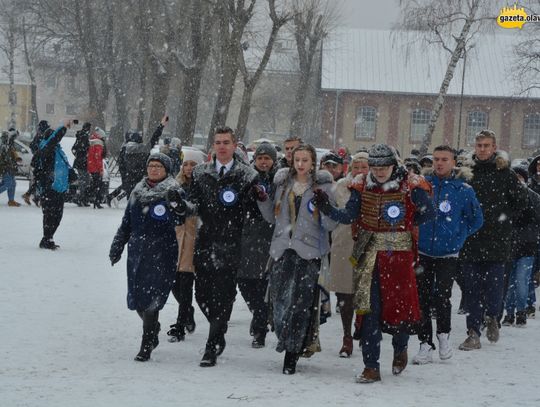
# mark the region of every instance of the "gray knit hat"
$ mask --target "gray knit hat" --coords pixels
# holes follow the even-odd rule
[[[397,160],[394,151],[388,145],[384,144],[375,144],[369,149],[369,153],[368,164],[370,167],[374,166],[378,167],[383,166],[397,165]]]
[[[172,165],[171,160],[168,156],[162,153],[158,152],[156,153],[152,153],[148,158],[146,163],[147,167],[148,165],[151,161],[157,161],[161,163],[165,168],[167,174],[169,174],[171,170]]]
[[[276,161],[277,157],[277,151],[275,147],[271,144],[266,142],[262,142],[257,148],[254,154],[254,158],[255,158],[259,155],[267,155],[271,157],[274,162]]]

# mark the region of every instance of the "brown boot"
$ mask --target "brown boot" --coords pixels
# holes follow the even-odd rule
[[[31,205],[30,196],[28,193],[26,193],[22,195],[22,197],[24,201],[27,205]]]
[[[408,358],[407,351],[406,349],[401,352],[397,354],[394,354],[394,356],[392,364],[392,372],[394,375],[398,375],[402,373],[402,372],[406,367],[408,363]]]
[[[11,200],[9,201],[8,202],[8,206],[11,207],[19,207],[22,205],[16,201],[12,200]]]
[[[347,335],[343,337],[343,344],[341,349],[338,355],[342,358],[349,358],[353,352],[353,339],[351,335],[347,336]]]
[[[364,384],[378,382],[376,381],[381,381],[381,378],[379,370],[374,368],[368,368],[366,367],[362,373],[363,374],[357,375],[355,379],[357,383],[361,383]]]

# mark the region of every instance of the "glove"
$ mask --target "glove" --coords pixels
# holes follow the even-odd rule
[[[257,184],[256,184],[252,186],[251,191],[251,192],[255,199],[261,202],[263,202],[267,200],[268,199],[268,195],[264,186]]]
[[[183,215],[186,211],[187,205],[180,191],[176,189],[170,189],[167,194],[167,200],[171,209],[179,215]]]
[[[110,253],[109,256],[109,258],[111,262],[111,266],[114,266],[121,258],[121,252],[120,254],[116,254]]]
[[[313,202],[316,207],[324,214],[328,214],[332,208],[332,206],[329,201],[329,198],[327,193],[320,189],[316,189],[314,192]]]

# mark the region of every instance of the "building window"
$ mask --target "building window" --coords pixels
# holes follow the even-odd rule
[[[475,138],[478,132],[484,129],[488,128],[488,115],[486,112],[478,111],[472,111],[467,113],[467,144],[471,146],[475,144]]]
[[[410,141],[413,143],[420,143],[423,139],[427,132],[429,124],[431,117],[431,111],[423,109],[416,109],[412,111],[411,122],[411,126]]]
[[[368,106],[363,106],[358,108],[357,113],[355,125],[355,140],[374,140],[376,135],[377,112],[376,108]]]
[[[524,119],[523,146],[526,149],[531,149],[540,147],[540,114],[527,114]]]
[[[46,104],[46,114],[54,114],[55,112],[55,105],[53,104]]]
[[[69,75],[67,79],[67,86],[68,90],[72,91],[76,91],[77,90],[76,85],[76,76],[74,75]]]
[[[45,82],[47,88],[56,88],[56,76],[54,75],[49,75],[46,80],[46,84]]]
[[[77,110],[75,105],[66,105],[66,106],[65,110],[67,115],[77,115]]]

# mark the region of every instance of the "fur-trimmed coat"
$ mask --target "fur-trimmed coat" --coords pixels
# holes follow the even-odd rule
[[[443,179],[436,176],[431,168],[424,171],[424,175],[433,187],[433,198],[435,209],[435,218],[421,225],[419,231],[419,251],[423,254],[434,257],[441,257],[459,253],[467,237],[479,230],[483,223],[482,209],[474,191],[468,183],[473,177],[472,169],[466,167],[453,169],[450,177]]]
[[[474,154],[472,166],[473,176],[469,183],[473,188],[480,203],[483,212],[484,222],[479,231],[468,237],[459,257],[466,262],[478,262],[482,261],[505,262],[511,258],[511,252],[512,222],[528,204],[527,188],[520,183],[515,173],[510,168],[508,155],[502,151],[497,151],[491,159],[483,161],[477,160]]]
[[[127,269],[128,290],[127,297],[127,305],[130,310],[143,311],[149,309],[159,310],[164,306],[174,282],[176,274],[178,255],[178,248],[175,230],[175,226],[180,224],[182,220],[169,207],[167,201],[167,192],[172,189],[182,190],[174,178],[169,177],[152,187],[147,184],[146,177],[137,184],[132,192],[121,223],[112,243],[109,255],[111,259],[119,258],[126,244],[128,245]]]
[[[302,258],[306,260],[320,258],[329,252],[330,248],[328,232],[336,227],[337,223],[318,211],[311,202],[314,196],[314,189],[319,188],[328,194],[331,205],[335,205],[334,195],[332,185],[334,177],[326,170],[317,171],[315,182],[311,184],[303,194],[294,228],[291,219],[288,197],[295,181],[289,177],[289,167],[278,170],[274,178],[274,188],[275,192],[273,200],[269,199],[263,202],[258,202],[259,208],[263,216],[268,222],[275,223],[275,227],[269,254],[276,261],[282,256],[286,249],[293,249]],[[275,208],[279,201],[279,213],[275,214]]]

